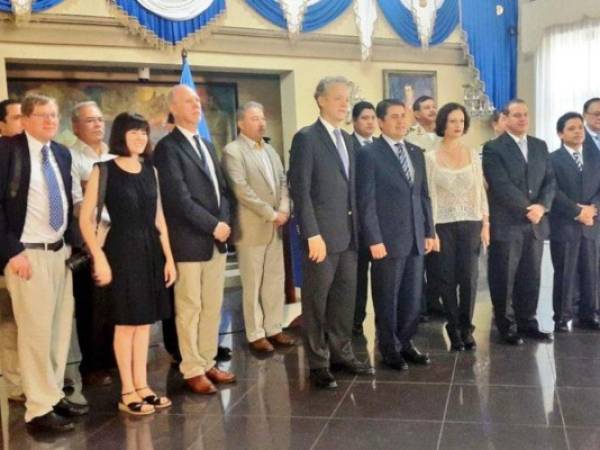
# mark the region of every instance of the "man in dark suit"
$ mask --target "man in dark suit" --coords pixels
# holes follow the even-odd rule
[[[296,132],[292,144],[289,173],[291,197],[294,203],[294,214],[298,222],[300,238],[304,246],[302,299],[305,345],[309,360],[311,381],[319,388],[335,389],[337,384],[329,368],[338,366],[354,374],[369,374],[374,372],[369,364],[358,362],[353,351],[351,341],[356,289],[358,230],[355,193],[355,156],[354,145],[350,136],[340,128],[348,112],[349,92],[348,81],[342,77],[326,77],[319,82],[314,95],[320,110],[320,117],[315,123]]]
[[[189,388],[195,393],[212,394],[216,392],[215,384],[233,383],[236,376],[216,368],[215,361],[217,353],[220,317],[223,296],[226,256],[226,242],[230,233],[230,206],[225,181],[212,144],[198,136],[198,124],[202,115],[200,100],[196,92],[186,86],[177,85],[169,93],[170,110],[175,120],[175,129],[157,144],[154,155],[154,161],[158,171],[164,212],[169,227],[172,251],[177,265],[178,279],[175,285],[175,317],[179,346],[182,358],[180,369]]]
[[[529,124],[527,104],[522,100],[516,99],[510,101],[504,110],[506,133],[485,144],[483,151],[483,169],[489,188],[489,196],[491,231],[491,242],[489,252],[488,277],[496,324],[503,342],[512,345],[521,345],[523,336],[545,341],[553,340],[553,335],[540,331],[536,316],[541,274],[541,263],[544,241],[549,235],[549,226],[546,214],[550,209],[554,196],[555,182],[546,142],[526,134]],[[513,321],[507,314],[512,300],[518,334],[513,331]]]
[[[372,144],[361,149],[358,155],[358,199],[362,231],[372,256],[372,287],[379,349],[386,365],[399,370],[407,369],[407,361],[414,364],[430,364],[428,356],[419,352],[411,341],[417,330],[423,285],[424,255],[433,249],[435,234],[425,169],[425,162],[422,150],[404,140],[408,127],[406,108],[401,101],[388,99],[380,102],[377,106],[376,112],[382,136]]]
[[[598,209],[600,205],[600,152],[593,148],[583,146],[585,135],[585,130],[582,116],[574,112],[569,112],[560,117],[557,123],[557,131],[562,142],[561,148],[550,154],[556,180],[556,194],[550,215],[551,235],[551,254],[554,267],[554,277],[553,298],[555,331],[560,332],[570,331],[570,322],[573,316],[573,293],[578,283],[580,295],[578,327],[600,331],[600,322],[596,314],[598,306],[598,277],[599,265],[598,252],[600,240],[600,225],[597,220]]]
[[[68,431],[74,428],[72,417],[86,414],[89,407],[74,404],[66,399],[62,390],[70,342],[74,305],[71,273],[64,262],[70,256],[69,233],[73,207],[72,200],[71,157],[68,149],[52,140],[58,131],[59,115],[55,99],[39,95],[30,95],[22,101],[22,120],[24,133],[0,141],[0,263],[3,268],[18,330],[18,350],[23,388],[26,398],[25,420],[29,427],[49,431]]]
[[[600,151],[600,98],[595,97],[585,101],[583,109],[583,115],[585,122],[585,135],[584,148],[595,149],[596,151]]]
[[[363,336],[363,323],[366,317],[366,313],[368,282],[368,273],[370,261],[370,257],[368,247],[363,244],[363,237],[359,231],[359,244],[357,270],[357,287],[353,329],[353,335],[358,336]],[[354,105],[352,112],[353,124],[354,131],[352,135],[354,146],[357,151],[365,145],[372,143],[377,124],[375,112],[375,107],[370,102],[364,101],[360,101]]]

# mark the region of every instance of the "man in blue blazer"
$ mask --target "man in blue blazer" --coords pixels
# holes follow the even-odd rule
[[[377,336],[380,351],[386,364],[401,371],[407,368],[407,362],[415,364],[430,364],[428,356],[419,352],[411,341],[417,330],[423,283],[424,255],[433,249],[435,235],[427,183],[423,151],[404,140],[408,127],[405,104],[397,100],[383,100],[377,105],[376,112],[382,135],[371,144],[362,148],[358,155],[358,203],[363,236],[372,256],[372,288],[376,317]]]

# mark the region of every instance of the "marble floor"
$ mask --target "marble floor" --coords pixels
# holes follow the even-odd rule
[[[430,353],[433,364],[428,367],[413,367],[401,373],[383,367],[374,349],[373,317],[371,312],[366,323],[366,338],[355,341],[356,352],[374,362],[378,373],[372,377],[339,375],[337,391],[318,391],[309,386],[306,357],[302,345],[261,359],[250,353],[240,331],[224,335],[224,344],[233,347],[233,359],[220,367],[237,373],[238,382],[209,397],[194,395],[187,390],[179,374],[160,345],[152,346],[149,369],[151,386],[169,395],[175,404],[168,410],[146,418],[133,418],[117,412],[118,385],[82,390],[78,383],[74,398],[84,395],[91,407],[91,413],[77,424],[76,431],[62,436],[31,435],[23,424],[23,406],[11,404],[9,449],[129,449],[133,450],[184,449],[406,449],[516,450],[600,449],[600,334],[578,330],[557,336],[554,343],[541,344],[529,341],[518,349],[501,345],[491,325],[491,311],[487,284],[482,280],[475,314],[477,351],[450,354],[441,320],[422,325],[415,341],[419,348]],[[225,312],[229,315],[229,329],[235,330],[240,324],[240,290],[229,290]],[[550,287],[544,282],[539,313],[543,328],[551,329]],[[69,374],[78,380],[76,365],[69,365]]]

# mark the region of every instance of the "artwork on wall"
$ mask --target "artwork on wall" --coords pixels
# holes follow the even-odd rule
[[[76,140],[71,131],[71,112],[75,104],[89,100],[97,102],[105,117],[106,123],[106,140],[107,142],[114,117],[124,111],[141,113],[149,122],[151,127],[151,140],[154,144],[168,132],[166,124],[168,112],[167,94],[173,83],[121,81],[116,82],[108,81],[56,80],[8,79],[8,89],[12,97],[21,98],[31,91],[57,98],[61,114],[60,129],[57,140],[67,146]],[[209,82],[210,83],[197,83],[196,87],[201,100],[212,138],[218,152],[237,135],[235,115],[238,104],[237,89],[236,83]]]
[[[403,101],[408,107],[412,107],[413,102],[421,96],[425,95],[437,99],[437,89],[436,72],[410,71],[384,71],[384,97],[397,99]]]

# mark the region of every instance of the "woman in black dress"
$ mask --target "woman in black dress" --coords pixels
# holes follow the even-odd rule
[[[121,398],[118,405],[120,410],[137,415],[151,414],[157,409],[169,407],[172,403],[168,398],[158,396],[148,387],[146,367],[151,324],[171,315],[167,288],[175,282],[176,271],[160,201],[155,171],[151,165],[142,159],[150,154],[149,123],[139,114],[121,113],[115,118],[109,142],[111,152],[119,157],[106,163],[107,181],[105,204],[111,219],[111,226],[103,249],[95,233],[95,208],[98,196],[99,168],[94,166],[86,191],[80,214],[80,228],[93,260],[95,281],[100,285],[107,285],[112,316],[115,325],[114,340],[114,349],[122,385]]]

